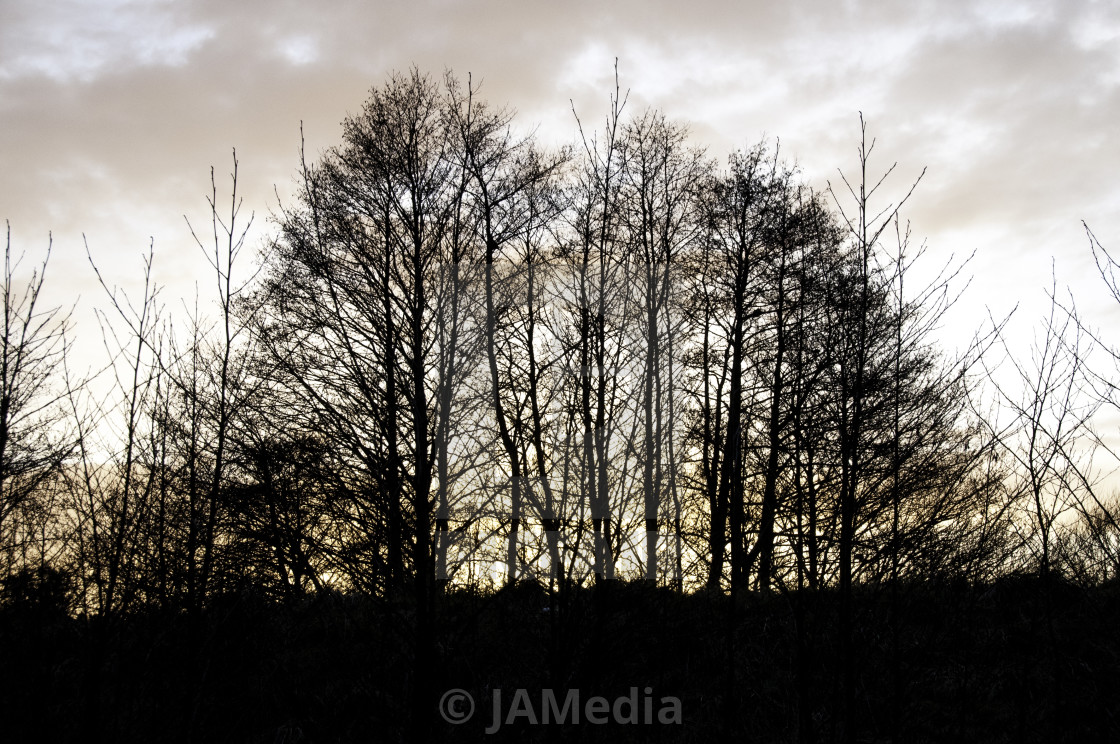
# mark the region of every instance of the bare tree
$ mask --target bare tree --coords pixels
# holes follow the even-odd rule
[[[723,583],[727,546],[730,541],[730,583],[733,589],[744,586],[749,572],[745,526],[745,436],[754,412],[748,389],[749,345],[756,340],[757,320],[764,313],[760,306],[762,254],[768,248],[776,205],[785,197],[781,167],[776,154],[760,146],[749,152],[732,155],[727,175],[711,180],[705,218],[706,235],[700,249],[696,294],[701,315],[692,321],[699,348],[692,358],[699,378],[694,384],[697,403],[700,473],[710,515],[708,587],[718,589]]]
[[[890,338],[890,328],[878,329],[874,326],[873,307],[879,282],[876,269],[880,240],[921,179],[920,175],[903,197],[880,208],[872,206],[872,200],[896,165],[891,166],[875,182],[869,181],[868,164],[876,143],[867,139],[866,124],[861,114],[858,153],[858,178],[850,180],[841,172],[841,180],[851,205],[845,212],[839,193],[830,185],[829,190],[847,226],[851,242],[848,281],[837,284],[838,331],[837,379],[839,396],[837,400],[840,479],[839,581],[840,605],[840,664],[843,677],[842,734],[844,741],[854,741],[854,657],[852,652],[851,607],[853,551],[859,519],[860,499],[869,429],[868,393],[874,346],[877,338]]]
[[[40,301],[51,249],[24,282],[17,275],[22,258],[12,259],[10,227],[6,222],[5,260],[2,281],[3,325],[0,329],[0,552],[0,576],[7,578],[20,568],[46,564],[52,551],[45,541],[35,539],[35,531],[48,529],[50,511],[48,482],[59,474],[74,445],[64,419],[65,390],[60,386],[70,317],[60,308],[43,308]]]
[[[676,467],[672,413],[676,398],[672,377],[672,306],[678,305],[672,283],[678,278],[677,260],[698,233],[699,187],[708,175],[709,164],[701,151],[688,147],[686,128],[669,123],[661,112],[649,111],[624,126],[622,142],[623,184],[620,202],[627,241],[635,255],[637,292],[640,313],[639,324],[644,334],[641,353],[642,494],[645,534],[644,577],[657,583],[660,516],[667,489],[672,493]],[[677,549],[676,569],[679,574],[679,543],[680,513],[676,508]]]
[[[989,423],[1004,452],[1015,462],[1014,479],[1008,486],[1008,498],[1020,507],[1027,521],[1020,523],[1020,540],[1035,571],[1044,578],[1055,569],[1055,533],[1061,516],[1084,500],[1081,488],[1091,483],[1088,447],[1092,448],[1090,425],[1101,404],[1092,393],[1086,359],[1092,341],[1072,315],[1062,310],[1056,295],[1056,280],[1050,288],[1051,304],[1027,358],[1015,353],[1003,333],[999,335],[1009,373],[1005,383],[995,367],[989,368],[992,385],[1001,406],[1009,418]]]
[[[613,530],[609,458],[619,402],[621,356],[624,348],[621,329],[627,317],[627,266],[619,240],[622,220],[619,204],[623,168],[621,142],[622,114],[627,101],[619,86],[616,66],[616,82],[602,139],[585,131],[577,116],[583,148],[569,196],[570,213],[568,219],[573,237],[568,259],[572,268],[572,306],[574,339],[569,342],[574,359],[569,367],[578,386],[577,412],[580,418],[582,458],[578,466],[581,485],[581,502],[587,504],[591,515],[593,568],[597,580],[612,580],[615,576],[616,540]]]
[[[212,268],[218,317],[215,332],[208,334],[198,331],[198,322],[188,352],[191,361],[184,376],[172,373],[181,391],[186,392],[189,406],[201,406],[206,428],[204,443],[192,436],[189,531],[187,537],[187,597],[189,605],[196,609],[202,606],[208,593],[214,571],[216,546],[223,510],[228,478],[231,432],[238,410],[253,392],[247,366],[252,356],[252,308],[238,306],[254,276],[235,280],[235,272],[253,221],[251,214],[243,226],[239,221],[242,201],[238,194],[238,159],[234,149],[229,212],[222,215],[218,203],[214,171],[211,167],[211,192],[208,198],[211,220],[211,241],[207,246],[187,220],[193,238]],[[196,463],[205,454],[208,465],[207,472],[199,475]],[[198,373],[204,375],[199,389]]]
[[[281,217],[281,234],[271,255],[266,284],[268,311],[262,318],[262,339],[283,380],[294,388],[310,416],[343,452],[350,527],[360,549],[350,551],[353,577],[368,577],[368,587],[379,596],[402,597],[408,588],[415,606],[416,673],[413,720],[419,731],[427,725],[432,662],[437,546],[448,535],[432,535],[455,508],[456,492],[469,478],[455,478],[452,445],[455,436],[478,420],[479,407],[460,407],[474,394],[464,386],[475,361],[464,353],[479,346],[464,335],[477,332],[468,295],[470,221],[464,215],[468,176],[463,169],[446,93],[434,81],[414,70],[374,89],[361,112],[345,120],[343,143],[324,154],[317,165],[302,164],[300,200]],[[476,517],[474,512],[461,515],[464,523]]]
[[[143,289],[138,301],[132,301],[125,290],[107,285],[87,249],[87,255],[108,297],[113,313],[96,310],[109,359],[105,372],[110,376],[111,390],[103,401],[91,397],[91,392],[71,383],[68,395],[77,431],[79,462],[71,480],[72,512],[78,521],[74,527],[77,561],[82,570],[82,606],[88,611],[109,617],[129,607],[137,599],[138,575],[137,558],[154,488],[157,484],[148,446],[152,441],[154,404],[164,388],[161,358],[162,343],[160,291],[153,278],[153,251],[151,246],[143,261]]]
[[[535,151],[530,140],[515,138],[510,129],[511,114],[493,110],[477,99],[470,80],[464,96],[452,79],[448,80],[450,109],[468,182],[469,205],[477,215],[482,258],[485,305],[484,333],[492,412],[507,464],[510,514],[505,558],[507,583],[515,582],[519,574],[518,536],[524,510],[530,506],[542,520],[553,520],[552,495],[541,440],[539,374],[534,356],[536,321],[533,310],[536,252],[530,243],[523,266],[511,253],[515,245],[532,235],[535,225],[550,217],[548,203],[533,197],[552,180],[566,157],[546,157]],[[525,274],[527,311],[523,322],[517,323],[513,313],[516,300],[512,286]],[[525,359],[510,358],[503,371],[499,364],[499,343],[529,357],[529,370],[522,368]],[[540,494],[529,488],[529,442],[533,443]],[[558,546],[550,544],[550,561],[555,568],[559,563]],[[505,276],[496,276],[503,262],[509,269]],[[528,398],[529,411],[517,402]]]

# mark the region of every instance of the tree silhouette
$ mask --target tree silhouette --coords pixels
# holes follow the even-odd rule
[[[1101,417],[1117,405],[1114,349],[1055,285],[1033,356],[1016,355],[1000,321],[948,354],[935,336],[959,293],[964,263],[950,258],[931,274],[902,214],[921,178],[889,196],[893,166],[873,178],[874,143],[861,116],[856,167],[818,194],[769,142],[735,152],[720,166],[659,109],[633,113],[616,74],[603,127],[588,127],[575,115],[575,146],[550,150],[468,79],[410,71],[390,75],[343,124],[340,142],[311,160],[301,150],[296,193],[266,229],[256,258],[239,196],[236,152],[228,210],[211,171],[208,230],[188,233],[210,263],[205,291],[190,305],[165,304],[148,249],[138,295],[102,281],[104,370],[82,381],[68,365],[69,315],[42,307],[46,259],[24,280],[7,242],[0,390],[0,650],[14,666],[0,689],[16,734],[75,738],[83,727],[113,739],[471,739],[485,727],[444,728],[435,714],[443,690],[468,689],[481,709],[500,703],[500,690],[625,692],[636,681],[685,696],[689,738],[954,740],[1115,730],[1111,582],[1120,574],[1120,530],[1103,463],[1115,455]],[[1099,271],[1114,296],[1116,261],[1089,232]],[[42,687],[78,717],[19,716],[55,708],[27,692]],[[509,738],[550,739],[564,734],[509,723]],[[602,733],[645,740],[649,730]]]

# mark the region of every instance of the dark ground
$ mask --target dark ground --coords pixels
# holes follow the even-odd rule
[[[680,594],[639,584],[612,584],[604,590],[576,590],[561,604],[536,585],[522,585],[488,597],[454,592],[439,598],[427,737],[433,741],[689,741],[828,742],[838,740],[837,596],[830,592],[745,597],[734,609],[725,597]],[[414,613],[410,605],[330,594],[282,605],[250,591],[221,599],[202,615],[148,613],[101,623],[68,616],[49,581],[7,591],[0,617],[0,742],[396,742],[416,737],[409,724],[414,681]],[[1056,581],[1011,577],[991,586],[899,587],[894,624],[890,589],[861,589],[855,600],[855,715],[857,742],[1120,742],[1120,585],[1081,589]],[[581,724],[530,725],[527,715],[491,734],[493,690],[501,689],[504,715],[517,689],[525,688],[539,717],[541,688],[554,689],[561,704],[569,688],[581,693]],[[649,697],[654,723],[587,724],[582,706],[590,696],[627,697],[636,686],[640,709]],[[436,703],[451,687],[464,689],[477,701],[474,717],[460,726],[444,723]],[[663,695],[681,699],[681,724],[656,724]]]

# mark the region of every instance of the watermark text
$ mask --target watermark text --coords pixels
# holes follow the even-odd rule
[[[502,726],[520,723],[533,725],[572,724],[584,723],[598,725],[609,723],[647,725],[655,724],[669,725],[682,723],[682,708],[680,699],[674,696],[655,696],[651,687],[631,687],[629,693],[611,699],[597,695],[584,698],[579,689],[569,689],[560,694],[549,688],[542,689],[538,698],[523,688],[516,689],[506,700],[500,687],[491,691],[492,705],[487,734],[496,733]],[[449,723],[460,724],[470,720],[475,710],[474,698],[464,690],[452,689],[443,694],[439,706],[442,717]]]

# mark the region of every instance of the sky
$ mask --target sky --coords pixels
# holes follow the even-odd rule
[[[718,2],[481,0],[335,1],[247,0],[0,0],[0,218],[10,221],[13,255],[26,254],[21,271],[40,261],[52,235],[48,298],[70,307],[81,338],[98,333],[91,309],[105,304],[81,238],[108,281],[138,292],[144,252],[154,243],[156,279],[165,285],[164,301],[210,296],[203,262],[183,218],[207,228],[211,165],[217,170],[219,202],[227,198],[232,148],[237,148],[244,213],[256,213],[252,241],[260,241],[295,183],[302,126],[309,158],[340,140],[341,123],[392,70],[470,73],[487,100],[517,110],[517,121],[550,143],[570,142],[577,135],[573,107],[589,127],[603,121],[608,109],[616,60],[631,111],[658,106],[672,119],[689,123],[695,142],[719,158],[768,137],[819,189],[838,182],[838,169],[854,174],[861,111],[876,142],[871,167],[874,174],[898,163],[883,193],[897,199],[926,168],[926,174],[904,211],[917,241],[926,240],[929,267],[976,253],[964,272],[973,281],[944,330],[949,344],[967,337],[991,313],[1000,318],[1018,304],[1015,321],[1025,330],[1043,316],[1052,271],[1095,324],[1120,328],[1120,310],[1109,304],[1096,274],[1082,222],[1088,223],[1103,245],[1120,254],[1120,147],[1113,137],[1120,119],[1120,2],[1079,0],[859,2],[848,0]]]

